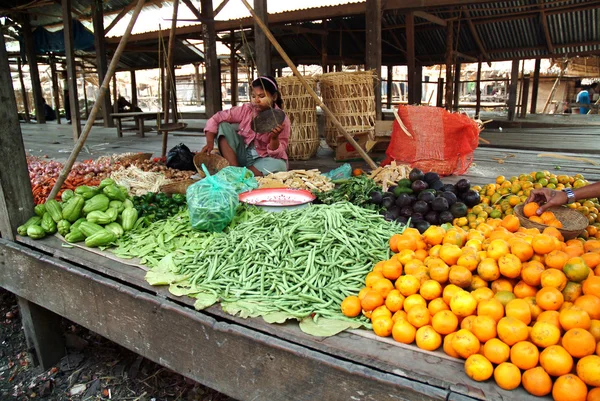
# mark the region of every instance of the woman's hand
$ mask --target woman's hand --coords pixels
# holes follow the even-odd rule
[[[269,135],[270,135],[269,138],[271,141],[276,140],[278,140],[279,134],[282,132],[283,128],[283,124],[281,124],[279,125],[271,131]]]
[[[207,143],[200,151],[200,153],[204,153],[209,154],[213,151],[214,147],[214,143],[215,133],[205,131],[205,135]]]
[[[547,209],[554,206],[561,206],[567,203],[568,199],[566,193],[561,191],[553,190],[546,188],[541,188],[533,190],[527,199],[525,203],[535,202],[541,205],[536,212],[537,215],[540,215]]]

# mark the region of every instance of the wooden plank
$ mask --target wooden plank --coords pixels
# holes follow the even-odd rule
[[[453,54],[453,37],[454,35],[453,22],[449,21],[447,25],[446,34],[446,54],[445,58],[446,78],[445,105],[446,110],[452,110],[453,94],[452,76]]]
[[[392,109],[393,91],[393,66],[389,65],[387,67],[387,103],[386,105],[388,109]]]
[[[236,55],[236,51],[235,30],[230,30],[231,42],[230,66],[231,88],[231,106],[237,106],[238,98],[238,67]]]
[[[423,11],[414,11],[414,16],[421,18],[438,25],[446,27],[447,23],[444,19],[438,17],[430,13]],[[367,8],[368,10],[368,5]]]
[[[21,64],[21,58],[17,58],[17,61],[18,73],[21,89],[22,96],[23,100],[23,104],[25,112],[25,120],[28,124],[30,122],[29,109],[29,102],[27,93],[24,82],[22,69]]]
[[[518,81],[519,71],[519,61],[520,60],[516,59],[512,61],[511,77],[511,81],[508,90],[508,120],[513,122],[516,116],[517,96]]]
[[[49,309],[157,363],[237,399],[244,400],[264,399],[275,400],[346,400],[354,398],[369,400],[399,400],[406,399],[445,400],[449,391],[406,379],[301,346],[231,323],[218,320],[175,303],[138,290],[21,246],[0,239],[0,261],[8,267],[0,279],[1,286],[33,302],[46,305]],[[245,380],[231,380],[237,377]]]
[[[254,28],[254,56],[259,76],[264,75],[272,76],[273,74],[271,63],[271,45],[264,32],[260,29],[259,25],[255,23]],[[269,22],[269,17],[267,5],[267,0],[254,0],[254,8],[255,12],[268,28]]]
[[[132,98],[131,102],[133,106],[137,107],[138,105],[138,93],[136,79],[136,71],[132,69],[131,71],[130,69],[131,88]]]
[[[202,24],[202,32],[204,40],[204,48],[206,72],[205,89],[205,108],[207,116],[210,117],[222,109],[220,98],[220,73],[216,50],[216,39],[215,22],[213,16],[213,8],[211,0],[201,0],[201,13],[203,17],[207,19],[207,23]]]
[[[546,14],[544,8],[544,0],[538,0],[537,2],[539,6],[540,10],[540,21],[542,25],[547,48],[549,53],[552,54],[554,53],[554,46],[553,46],[549,28]]]
[[[406,27],[407,68],[408,90],[408,104],[412,105],[417,103],[415,86],[417,85],[415,66],[415,40],[414,17],[414,12],[410,12],[405,15]]]
[[[469,30],[476,44],[478,49],[483,57],[487,62],[491,68],[491,63],[490,58],[482,41],[480,36],[477,31],[472,21],[470,13],[467,7],[463,7],[462,10],[465,16]]]
[[[55,105],[56,120],[58,124],[61,124],[60,107],[60,96],[58,84],[58,79],[56,67],[56,62],[54,58],[50,56],[49,61],[51,72],[52,89],[53,97]]]
[[[64,25],[64,35],[67,77],[68,85],[73,140],[76,143],[81,134],[81,122],[77,88],[77,80],[74,50],[74,45],[73,26],[71,12],[71,0],[62,0],[62,14]]]
[[[479,118],[480,114],[481,104],[481,70],[482,64],[481,57],[478,62],[477,72],[476,79],[476,101],[475,118]]]
[[[541,66],[541,59],[536,59],[535,62],[533,81],[532,93],[531,104],[530,114],[536,114],[539,85],[540,72]]]
[[[439,77],[441,78],[438,78],[437,92],[436,103],[436,107],[443,107],[444,91],[444,78]]]
[[[35,116],[38,124],[45,124],[45,116],[43,104],[43,95],[37,62],[37,58],[29,14],[24,15],[22,20],[25,45],[25,49],[29,67],[30,78],[32,86],[33,96],[33,105],[35,109]]]
[[[528,99],[529,93],[529,87],[530,81],[529,77],[523,77],[522,84],[521,96],[520,115],[521,118],[525,118],[527,114]]]
[[[12,240],[17,227],[25,222],[33,213],[33,199],[27,166],[23,141],[19,120],[16,112],[17,108],[4,39],[4,35],[0,35],[0,177],[0,237]]]
[[[454,73],[454,80],[453,85],[454,89],[453,96],[453,109],[454,111],[458,111],[459,107],[459,103],[461,90],[461,71],[462,65],[459,61],[455,64]]]
[[[381,47],[382,9],[382,4],[381,0],[366,0],[367,9],[365,15],[366,29],[366,44],[365,67],[375,71],[374,87],[375,101],[376,119],[382,119],[382,113],[381,80],[382,52]]]
[[[196,105],[200,107],[202,103],[201,98],[202,92],[201,88],[203,87],[202,79],[201,81],[199,70],[199,63],[195,63],[193,64],[194,68],[194,78],[196,101]]]

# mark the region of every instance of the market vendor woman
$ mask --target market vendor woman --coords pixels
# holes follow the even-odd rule
[[[210,153],[214,148],[214,140],[217,139],[219,151],[224,158],[233,166],[247,167],[256,175],[260,176],[275,172],[286,171],[288,158],[286,152],[290,134],[290,119],[286,116],[282,124],[268,133],[260,134],[252,130],[252,119],[261,112],[273,108],[281,108],[283,103],[274,77],[262,76],[252,82],[252,102],[241,106],[218,112],[209,119],[204,130],[206,136],[207,144],[200,152]],[[235,132],[232,123],[239,123],[239,131]]]

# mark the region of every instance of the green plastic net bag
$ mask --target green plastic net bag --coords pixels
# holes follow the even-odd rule
[[[228,166],[224,168],[214,175],[214,176],[225,180],[230,183],[238,194],[258,188],[258,183],[254,176],[253,172],[245,167]]]
[[[220,232],[231,223],[239,203],[238,194],[232,185],[225,179],[210,175],[204,164],[202,168],[207,177],[189,186],[186,192],[187,201],[192,227],[197,230],[211,232]]]

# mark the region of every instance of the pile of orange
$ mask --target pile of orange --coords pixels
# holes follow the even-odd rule
[[[403,234],[391,236],[390,247],[395,254],[391,259],[377,263],[366,278],[364,288],[355,296],[349,296],[342,302],[342,312],[347,316],[365,315],[370,318],[375,334],[431,351],[441,349],[450,356],[465,359],[465,371],[470,378],[479,381],[493,379],[501,388],[509,390],[522,386],[526,391],[538,396],[550,394],[558,401],[600,400],[600,322],[600,240],[565,240],[554,226],[541,231],[521,227],[517,217],[508,214],[503,220],[495,219],[467,231],[455,226],[447,231],[438,226],[431,226],[422,236],[416,229],[406,228]]]
[[[563,224],[556,218],[555,214],[551,211],[544,211],[539,217],[536,213],[540,206],[537,202],[529,202],[523,206],[523,215],[531,221],[541,224],[558,228],[563,228]]]

